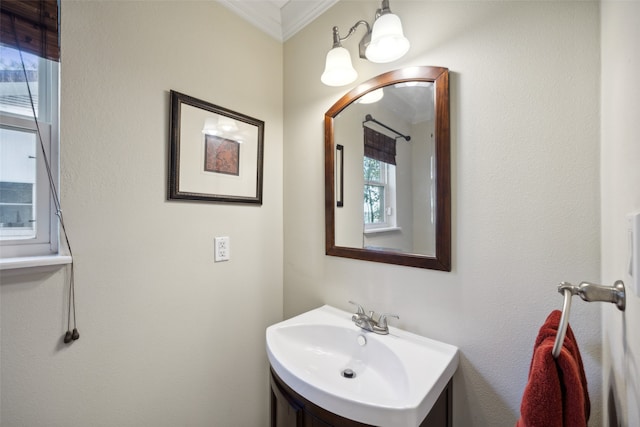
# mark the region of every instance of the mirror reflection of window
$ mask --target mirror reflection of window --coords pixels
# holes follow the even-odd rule
[[[370,158],[365,156],[363,162],[364,184],[364,224],[365,232],[377,229],[387,228],[391,228],[396,226],[395,214],[396,210],[395,201],[395,174],[396,170],[395,166],[381,161]]]
[[[363,124],[363,131],[364,153],[363,159],[364,197],[364,206],[363,210],[364,220],[364,232],[390,230],[396,227],[396,200],[395,196],[396,172],[396,140]],[[371,115],[367,115],[365,119],[370,120]]]

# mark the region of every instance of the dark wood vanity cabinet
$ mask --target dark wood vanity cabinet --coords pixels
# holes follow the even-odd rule
[[[271,396],[270,400],[271,412],[270,427],[372,427],[372,426],[341,417],[314,404],[298,394],[287,385],[271,369]],[[452,427],[452,385],[450,381],[435,403],[433,408],[420,425],[420,427]],[[383,427],[405,427],[403,426],[379,426]]]

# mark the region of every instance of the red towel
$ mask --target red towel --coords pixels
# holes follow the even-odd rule
[[[552,353],[561,315],[561,311],[555,310],[547,318],[540,330],[536,339],[529,373],[528,382],[525,388],[521,405],[521,415],[515,427],[586,427],[590,412],[590,404],[586,378],[582,361],[575,337],[569,325],[559,357],[554,359]]]

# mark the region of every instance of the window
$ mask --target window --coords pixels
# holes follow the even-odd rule
[[[373,159],[365,156],[363,164],[364,178],[364,217],[365,231],[371,231],[377,229],[384,229],[391,228],[396,226],[395,214],[396,210],[395,205],[395,165],[389,164],[382,161]]]
[[[0,44],[0,246],[2,258],[7,258],[55,254],[58,250],[58,231],[45,158],[45,154],[51,166],[51,176],[54,180],[53,184],[57,186],[58,142],[58,63],[24,52],[21,59],[18,50]],[[37,118],[37,125],[34,119],[33,108]]]
[[[376,131],[369,127],[363,125],[364,147],[364,160],[363,164],[364,178],[364,232],[386,231],[396,228],[396,155],[396,144],[395,139]]]

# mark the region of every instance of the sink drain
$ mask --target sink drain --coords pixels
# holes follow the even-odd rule
[[[342,376],[345,378],[351,379],[356,377],[356,376],[355,372],[351,369],[347,368],[342,371]]]

